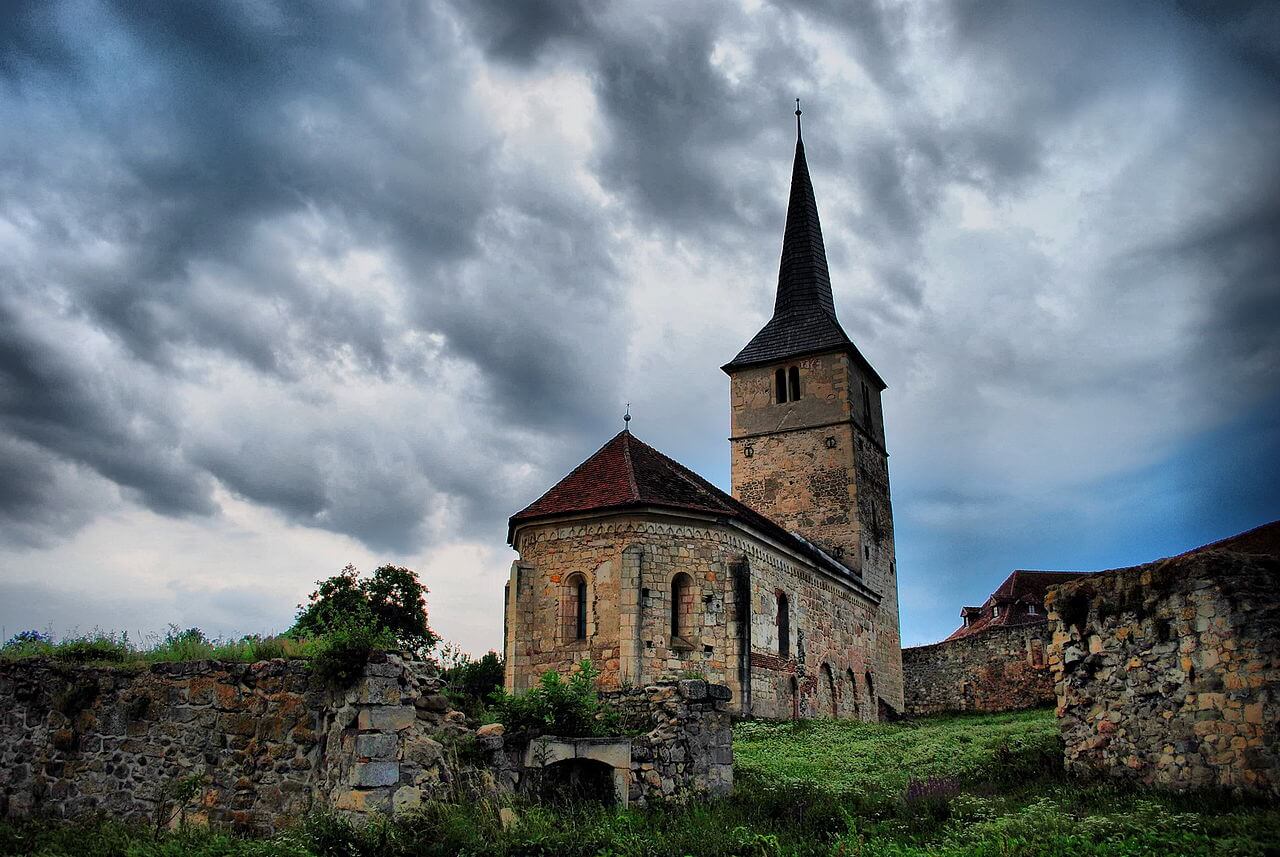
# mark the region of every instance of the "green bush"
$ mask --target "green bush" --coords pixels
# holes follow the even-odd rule
[[[613,709],[600,702],[594,687],[599,674],[589,660],[583,660],[566,679],[554,671],[548,671],[541,676],[537,686],[519,694],[497,693],[494,707],[497,718],[509,730],[570,737],[585,737],[616,734],[619,727],[618,718]]]
[[[378,650],[393,649],[397,644],[393,634],[385,629],[367,625],[338,626],[310,642],[306,650],[311,659],[313,673],[327,686],[337,689],[348,687],[360,677],[371,653]]]
[[[118,637],[113,634],[95,632],[90,635],[62,640],[53,646],[52,656],[57,659],[77,663],[121,663],[131,658],[133,652],[126,634]]]

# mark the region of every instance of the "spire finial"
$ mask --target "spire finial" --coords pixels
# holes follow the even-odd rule
[[[797,141],[802,142],[801,129],[801,118],[802,112],[800,106],[800,100],[797,96],[796,101],[796,108],[795,113],[797,124]]]
[[[629,432],[629,422],[631,421],[632,417],[630,413],[630,406],[629,401],[626,405],[626,411],[623,418],[624,420],[624,431]]]

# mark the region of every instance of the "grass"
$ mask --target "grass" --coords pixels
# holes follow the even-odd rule
[[[909,786],[945,788],[949,785],[1003,785],[1052,773],[1059,767],[1062,753],[1057,726],[1051,712],[1040,710],[995,715],[934,717],[919,723],[889,724],[823,720],[792,722],[743,722],[734,730],[736,771],[757,774],[764,780],[811,783],[827,790],[856,796],[865,800],[883,800],[903,793]]]
[[[1167,796],[1108,785],[1073,784],[1045,759],[1058,748],[1052,712],[1040,711],[1006,715],[947,717],[900,725],[817,722],[800,724],[743,723],[736,728],[737,787],[733,798],[693,806],[624,811],[600,807],[553,808],[517,803],[518,824],[504,830],[493,805],[440,806],[394,821],[379,819],[357,828],[331,816],[315,816],[293,830],[268,839],[240,839],[211,831],[187,830],[155,837],[147,830],[102,819],[75,824],[32,822],[0,825],[0,854],[154,857],[424,857],[450,855],[661,857],[676,855],[827,857],[997,857],[1117,857],[1121,855],[1280,855],[1280,808],[1241,804],[1219,795]]]
[[[50,634],[28,631],[14,636],[0,648],[0,660],[15,660],[43,657],[65,662],[95,665],[144,666],[156,663],[207,660],[237,663],[250,663],[266,659],[286,657],[310,657],[312,645],[309,641],[300,641],[284,636],[246,636],[239,639],[210,639],[197,629],[181,630],[172,625],[165,637],[138,646],[127,635],[97,630],[87,634],[76,634],[57,639]]]

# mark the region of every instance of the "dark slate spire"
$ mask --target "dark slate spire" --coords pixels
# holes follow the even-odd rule
[[[797,139],[775,305],[775,315],[792,309],[815,305],[834,317],[835,310],[824,244],[813,190],[801,137],[799,99],[797,99]]]
[[[883,387],[883,383],[843,330],[837,318],[817,207],[801,135],[799,102],[797,98],[797,141],[773,317],[731,362],[722,367],[725,371],[829,350],[849,350]]]

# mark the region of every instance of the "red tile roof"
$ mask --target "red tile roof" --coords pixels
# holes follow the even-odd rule
[[[625,429],[617,435],[531,504],[510,518],[508,540],[513,543],[516,526],[535,520],[577,513],[610,511],[641,507],[657,507],[696,512],[738,520],[864,589],[857,574],[805,540],[737,500],[687,468],[639,440]],[[867,589],[868,596],[879,597]]]
[[[1049,588],[1086,575],[1089,572],[1063,572],[1016,570],[998,587],[981,607],[964,607],[961,615],[977,614],[976,618],[956,629],[945,641],[950,641],[971,635],[993,627],[998,627],[1033,624],[1046,621],[1043,606],[1045,596]],[[1035,605],[1036,613],[1028,613],[1027,605]],[[994,610],[997,606],[1001,607],[1000,615],[996,616]]]

